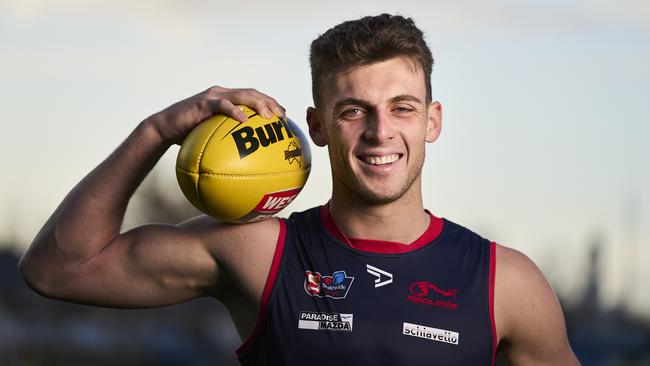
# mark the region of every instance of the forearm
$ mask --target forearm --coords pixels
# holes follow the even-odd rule
[[[141,123],[111,155],[84,178],[65,198],[40,231],[23,257],[22,266],[32,262],[40,267],[58,267],[85,261],[97,254],[118,234],[128,202],[132,194],[169,146],[153,126],[152,120],[148,119]]]

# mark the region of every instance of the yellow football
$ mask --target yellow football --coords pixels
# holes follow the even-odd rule
[[[269,217],[287,206],[298,194],[307,181],[311,167],[311,155],[308,141],[297,125],[291,119],[274,117],[266,120],[249,107],[241,106],[249,118],[243,123],[223,115],[217,115],[204,121],[192,130],[182,143],[176,162],[176,174],[179,185],[184,194],[193,205],[203,212],[220,220],[235,223],[242,223],[256,221]]]

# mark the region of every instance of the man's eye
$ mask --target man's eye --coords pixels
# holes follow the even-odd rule
[[[362,110],[358,108],[351,108],[342,112],[342,117],[349,118],[359,116],[362,112]]]
[[[394,111],[400,113],[407,113],[413,111],[413,108],[407,107],[398,107],[394,108]]]

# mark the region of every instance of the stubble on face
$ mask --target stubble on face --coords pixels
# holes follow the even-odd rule
[[[332,167],[332,176],[348,191],[348,195],[352,194],[361,200],[369,204],[378,205],[393,203],[406,195],[411,191],[420,189],[420,179],[424,161],[424,150],[421,156],[423,157],[408,173],[406,179],[402,181],[400,185],[391,189],[367,189],[361,181],[353,174],[339,173],[335,172],[336,168]],[[330,159],[332,159],[331,150],[330,152]]]

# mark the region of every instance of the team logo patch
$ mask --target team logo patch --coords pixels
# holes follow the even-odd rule
[[[431,306],[447,308],[447,309],[456,310],[459,306],[455,301],[458,290],[454,289],[445,290],[441,289],[436,285],[427,281],[414,282],[408,287],[411,294],[407,296],[406,301],[409,302],[422,304]]]
[[[305,291],[311,296],[322,297],[328,297],[336,299],[341,299],[345,298],[354,279],[354,277],[350,277],[346,275],[345,271],[336,271],[330,276],[323,276],[318,272],[306,271],[304,286]]]
[[[433,341],[442,342],[455,345],[459,345],[459,333],[453,331],[442,329],[425,326],[417,324],[403,322],[403,335],[413,336]]]
[[[299,316],[298,327],[300,329],[320,330],[343,331],[351,332],[353,328],[353,314],[331,313],[322,313],[301,311]]]

